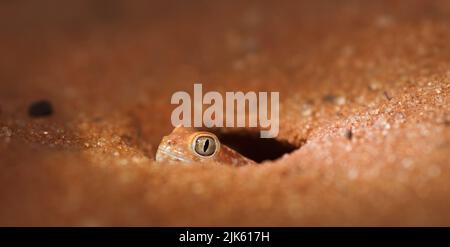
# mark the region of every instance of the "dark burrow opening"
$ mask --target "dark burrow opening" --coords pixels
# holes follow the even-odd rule
[[[299,147],[285,141],[274,138],[260,138],[260,134],[259,131],[253,131],[241,130],[237,131],[225,132],[210,130],[206,130],[215,133],[222,144],[227,146],[235,150],[244,156],[256,162],[260,163],[267,160],[275,160],[282,157],[285,154],[290,153],[299,148]]]

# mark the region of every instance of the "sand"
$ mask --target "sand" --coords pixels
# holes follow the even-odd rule
[[[0,226],[124,226],[135,225],[158,226],[219,226],[398,225],[450,225],[450,3],[446,1],[313,1],[309,2],[287,1],[235,1],[163,1],[156,3],[117,1],[54,1],[32,2],[3,1],[0,5],[0,179]],[[175,106],[170,104],[171,94],[182,89],[191,92],[195,82],[202,82],[205,91],[280,91],[280,133],[275,141],[290,143],[296,150],[278,158],[255,166],[233,167],[215,164],[178,165],[156,164],[153,159],[160,140],[172,130],[170,115]],[[41,100],[49,101],[53,110],[48,114],[29,115],[30,105]],[[250,139],[244,144],[247,149],[260,150],[256,140]]]

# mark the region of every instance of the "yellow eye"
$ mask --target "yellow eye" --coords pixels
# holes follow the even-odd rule
[[[214,154],[216,152],[218,145],[216,142],[215,138],[214,138],[210,136],[200,135],[194,139],[193,147],[195,152],[200,155],[203,156],[210,156]]]

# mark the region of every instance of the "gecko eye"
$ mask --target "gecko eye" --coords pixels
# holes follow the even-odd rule
[[[216,140],[212,137],[208,136],[200,136],[196,138],[194,142],[194,149],[196,153],[202,156],[210,156],[214,154],[217,148]]]

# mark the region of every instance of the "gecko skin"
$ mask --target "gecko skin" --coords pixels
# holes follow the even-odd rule
[[[220,142],[216,135],[205,131],[197,131],[192,128],[180,127],[175,128],[168,136],[164,136],[158,147],[156,155],[156,162],[162,163],[166,163],[183,162],[181,163],[214,162],[236,166],[240,166],[250,164],[255,164],[255,162],[243,156],[234,150],[220,143]]]

